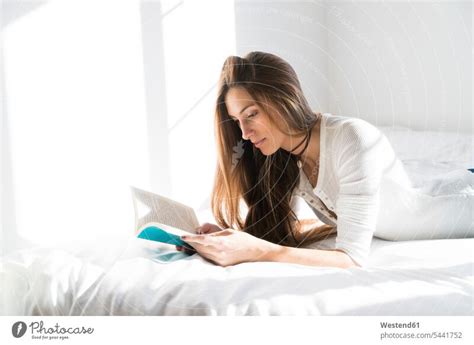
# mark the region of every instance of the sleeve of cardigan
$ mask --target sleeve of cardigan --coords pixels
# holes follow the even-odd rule
[[[378,129],[367,122],[359,119],[355,119],[343,125],[338,135],[337,146],[334,147],[336,171],[339,183],[339,194],[336,200],[337,224],[337,234],[335,248],[341,250],[350,256],[356,263],[362,267],[366,265],[375,228],[379,205],[379,196],[381,176],[381,167],[380,150],[382,135]]]

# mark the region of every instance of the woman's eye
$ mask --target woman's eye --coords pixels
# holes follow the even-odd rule
[[[248,119],[256,116],[259,113],[256,111],[248,115],[246,119]],[[234,123],[236,123],[240,128],[240,123],[238,119],[233,119]]]

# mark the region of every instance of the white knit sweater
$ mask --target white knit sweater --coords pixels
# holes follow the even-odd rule
[[[380,205],[380,190],[385,181],[392,185],[396,185],[405,190],[410,190],[412,186],[411,182],[402,165],[385,136],[374,126],[362,119],[331,115],[330,113],[324,113],[321,120],[319,173],[316,188],[312,188],[303,170],[300,170],[300,183],[294,193],[303,198],[324,223],[337,226],[336,248],[345,252],[356,262],[361,266],[365,265],[369,255],[372,237],[376,229]],[[336,217],[325,209],[324,205],[331,211],[335,213]]]

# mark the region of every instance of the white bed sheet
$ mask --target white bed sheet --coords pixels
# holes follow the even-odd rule
[[[15,253],[4,258],[1,271],[2,289],[2,314],[7,315],[473,315],[473,251],[474,239],[461,239],[391,242],[374,238],[369,267],[348,269],[311,267],[295,264],[267,262],[245,263],[228,267],[216,266],[196,254],[176,261],[162,262],[163,255],[176,253],[172,246],[134,238],[124,238],[103,248],[91,249],[52,249],[40,248]],[[333,245],[334,237],[312,246],[322,248]]]

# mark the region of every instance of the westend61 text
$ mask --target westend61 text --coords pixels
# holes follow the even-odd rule
[[[382,328],[420,328],[420,323],[418,322],[400,323],[396,323],[380,322],[381,329]]]
[[[77,327],[73,328],[74,327],[64,328],[59,326],[57,322],[54,327],[47,328],[43,328],[43,321],[39,321],[41,322],[33,322],[29,325],[33,334],[35,331],[36,333],[43,334],[91,334],[94,332],[94,328],[90,328],[80,327],[82,328]]]

